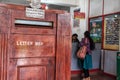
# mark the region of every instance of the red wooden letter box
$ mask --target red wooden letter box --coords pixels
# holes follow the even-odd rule
[[[40,13],[33,10],[34,13],[29,12],[29,10],[27,14],[26,7],[24,6],[8,4],[0,4],[0,80],[70,80],[70,65],[71,45],[71,26],[70,17],[69,13],[63,12],[65,11],[46,10]]]

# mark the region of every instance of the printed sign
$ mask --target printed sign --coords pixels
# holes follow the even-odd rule
[[[45,17],[45,11],[40,9],[32,8],[26,8],[26,15],[27,17],[40,18],[44,19]]]
[[[105,16],[104,23],[104,36],[103,41],[104,39],[103,44],[104,42],[103,47],[105,49],[107,49],[118,50],[119,48],[119,31],[120,19],[120,15],[114,14],[112,15]],[[117,15],[117,17],[115,16]]]
[[[38,46],[42,46],[43,44],[43,42],[37,41],[36,42],[30,41],[17,41],[16,44],[18,46],[34,46],[32,45]]]
[[[90,35],[94,42],[101,43],[102,39],[101,35],[102,37],[102,17],[97,17],[99,18],[94,18],[90,19]]]

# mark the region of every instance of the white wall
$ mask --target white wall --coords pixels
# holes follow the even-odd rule
[[[93,17],[100,16],[113,13],[118,12],[120,12],[120,0],[96,0],[90,0],[90,12],[89,17]],[[118,51],[106,50],[105,51],[103,50],[104,53],[102,53],[101,60],[102,58],[101,62],[102,60],[101,65],[103,66],[101,66],[104,72],[109,74],[116,75],[116,52]],[[103,12],[102,10],[102,6],[104,5],[104,7]],[[103,5],[103,1],[104,1],[104,3]],[[105,14],[102,14],[103,13]]]
[[[92,17],[102,15],[102,11],[103,5],[102,7],[103,1],[104,0],[90,0],[90,10],[89,17]]]
[[[70,6],[77,6],[79,1],[80,0],[41,0],[42,3],[53,4],[59,5]]]
[[[114,51],[105,50],[105,54],[104,65],[104,72],[107,73],[114,75],[116,75],[116,53],[118,52]]]
[[[57,5],[70,6],[77,6],[79,1],[80,0],[41,0],[41,3],[52,4]],[[24,5],[28,5],[29,1],[28,3],[29,0],[0,0],[1,2],[10,3],[19,4]]]
[[[86,31],[88,27],[87,23],[88,17],[88,0],[79,0],[79,2],[76,2],[80,5],[76,7],[71,7],[71,8],[70,12],[72,16],[71,15],[72,25],[72,33],[77,33],[78,34],[78,38],[80,41],[82,37],[83,39],[84,35],[83,35],[85,31]],[[84,12],[85,14],[85,19],[80,19],[80,22],[79,27],[73,27],[74,21],[74,10],[80,8],[80,12]],[[71,60],[71,69],[72,71],[79,70],[79,68],[77,62],[77,58],[73,58]],[[72,57],[73,57],[74,54],[72,54]]]
[[[83,33],[87,30],[88,26],[88,0],[81,0],[78,2],[76,2],[80,4],[79,5],[78,7],[71,7],[72,23],[72,33],[77,33],[79,37],[79,39],[80,41],[82,37],[84,37]],[[80,23],[79,27],[73,27],[73,23],[74,13],[73,14],[74,9],[78,9],[76,8],[80,8],[80,12],[84,12],[85,14],[85,19],[80,19]]]
[[[101,53],[100,55],[101,51],[101,43],[96,43],[95,45],[96,47],[94,51],[92,53],[92,57],[93,69],[100,69],[100,57]]]
[[[120,12],[120,0],[104,0],[104,14],[107,14],[116,12]]]
[[[83,35],[86,30],[88,30],[88,0],[80,0],[79,5],[78,7],[73,7],[71,8],[71,12],[72,18],[71,16],[72,20],[72,24],[73,24],[73,16],[74,18],[73,10],[77,8],[80,8],[80,12],[85,12],[85,17],[86,15],[85,19],[80,19],[80,26],[78,27],[74,27],[72,26],[72,33],[77,33],[79,37],[79,40],[81,40],[81,37],[82,39],[84,35]],[[92,57],[93,65],[93,69],[97,69],[100,68],[100,58],[101,44],[100,43],[96,43],[96,50],[92,52]],[[75,59],[72,59],[71,68],[72,71],[77,70],[79,70],[79,68],[77,64],[77,59],[73,58]]]
[[[89,14],[89,17],[95,17],[95,16],[100,16],[105,14],[115,13],[115,12],[120,12],[120,0],[90,0],[90,12],[89,12],[90,14]],[[104,14],[101,13],[104,12]],[[104,6],[104,9],[103,9]],[[105,3],[103,4],[103,3]],[[104,1],[104,2],[103,1]],[[102,11],[103,10],[103,11]]]

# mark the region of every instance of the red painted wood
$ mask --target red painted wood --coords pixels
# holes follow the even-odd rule
[[[16,58],[31,57],[55,57],[55,35],[31,35],[17,34],[13,34],[11,37],[11,47],[12,51],[10,55],[11,58]]]
[[[58,17],[58,21],[57,36],[57,46],[60,46],[58,47],[57,47],[56,62],[57,62],[56,67],[56,80],[70,80],[71,75],[70,70],[70,57],[71,53],[70,55],[71,51],[71,31],[70,24],[69,20],[70,22],[70,18],[68,14],[59,14]],[[67,21],[68,19],[69,21]]]
[[[72,69],[71,74],[80,74],[84,72],[81,70],[73,70]],[[88,72],[92,73],[96,73],[100,72],[100,69],[92,69]]]
[[[35,80],[54,80],[55,73],[54,75],[55,69],[55,58],[25,58],[21,59],[22,58],[18,59],[10,59],[9,75],[8,76],[9,80],[30,80],[28,79]]]
[[[46,10],[45,13],[45,18],[43,19],[26,17],[25,12],[25,6],[16,5],[8,4],[0,4],[0,52],[0,80],[70,80],[71,75],[70,70],[70,65],[71,45],[71,22],[69,13],[65,13],[64,11],[52,10]],[[53,27],[51,28],[44,28],[43,26],[39,27],[40,28],[28,25],[15,24],[16,19],[24,20],[43,21],[53,22]]]
[[[13,10],[12,13],[12,23],[13,21],[11,28],[12,26],[12,28],[11,32],[14,33],[30,34],[55,34],[56,32],[56,14],[50,13],[46,13],[45,15],[45,19],[38,19],[34,18],[26,17],[25,12],[25,10]],[[47,28],[44,26],[45,27],[39,26],[34,26],[20,25],[15,25],[15,23],[14,23],[16,19],[23,20],[27,20],[40,21],[44,21],[53,22],[53,28]],[[40,28],[35,28],[38,27]]]
[[[7,34],[1,33],[0,33],[0,79],[2,80],[6,80],[6,74],[7,70],[6,72],[7,67],[7,63],[6,65],[7,61],[7,45],[8,41],[7,38]]]
[[[3,47],[2,44],[2,35],[0,35],[0,44],[1,42],[0,47],[0,79],[2,79],[3,69],[3,58],[2,47]]]
[[[10,11],[7,11],[9,10],[3,7],[0,7],[0,80],[6,80],[7,76],[6,78],[7,74],[7,59],[8,45],[8,40],[9,26],[10,21],[8,20],[10,20],[10,16],[8,15],[10,15]]]

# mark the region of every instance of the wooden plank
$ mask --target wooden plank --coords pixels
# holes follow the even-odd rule
[[[58,15],[58,20],[57,35],[57,50],[56,54],[57,52],[56,57],[56,63],[57,61],[56,66],[56,80],[70,80],[71,75],[70,70],[70,62],[71,48],[71,31],[70,18],[69,14],[62,14]]]

